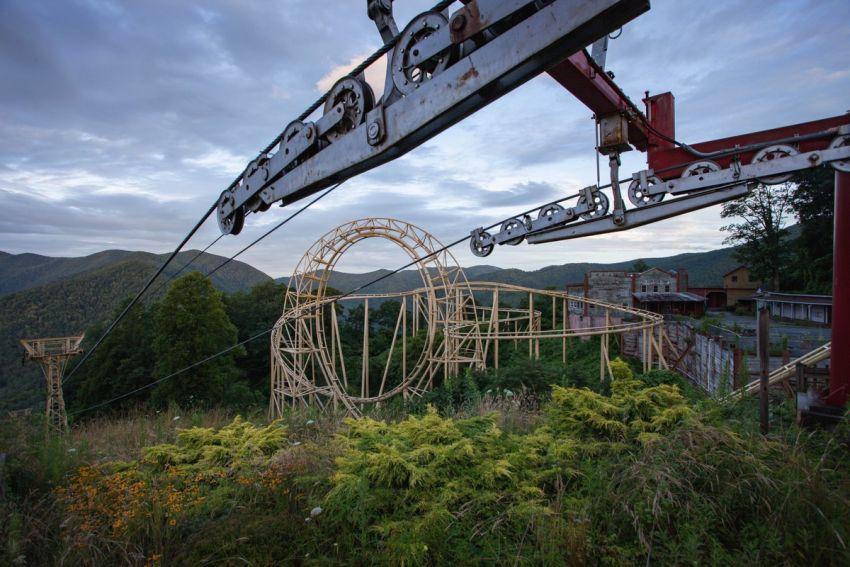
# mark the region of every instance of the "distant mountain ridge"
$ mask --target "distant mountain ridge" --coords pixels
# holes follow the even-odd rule
[[[24,338],[55,336],[82,332],[97,322],[107,320],[118,305],[126,298],[135,294],[168,256],[159,254],[111,250],[79,258],[54,258],[32,254],[0,254],[0,281],[4,292],[0,294],[0,410],[26,406],[36,401],[42,390],[33,386],[42,380],[37,364],[29,364],[23,367],[19,363],[22,353],[18,340]],[[272,278],[243,262],[233,261],[215,273],[210,279],[218,289],[228,293],[248,289]],[[163,283],[167,277],[174,274],[199,252],[191,250],[179,254],[164,272],[165,276],[152,285],[150,299],[159,299],[168,289]],[[196,270],[206,273],[225,261],[225,257],[204,253],[184,273]]]
[[[24,337],[53,336],[81,332],[97,322],[106,320],[123,299],[134,294],[168,255],[118,250],[109,250],[78,258],[55,258],[33,254],[11,254],[0,251],[0,410],[24,407],[39,402],[41,394],[39,369],[35,365],[19,366],[21,351],[18,340]],[[504,282],[536,288],[553,287],[561,289],[567,284],[581,281],[589,270],[631,270],[636,260],[615,263],[598,263],[588,262],[549,266],[536,270],[504,269],[489,265],[478,265],[464,268],[468,280]],[[689,273],[690,285],[694,287],[721,285],[723,274],[739,264],[733,257],[733,247],[713,251],[643,259],[649,266],[667,269],[685,268]],[[243,262],[233,261],[210,278],[217,288],[228,293],[247,289],[272,278]],[[417,270],[404,270],[368,288],[364,292],[383,293],[414,289],[423,285]],[[385,269],[361,274],[338,272],[331,274],[330,285],[344,292],[355,289],[391,271]],[[194,262],[190,269],[207,273],[226,259],[206,252]],[[165,272],[166,277],[172,275],[196,255],[196,250],[181,252]],[[161,297],[166,288],[155,282],[153,300]],[[289,278],[278,278],[284,284]]]
[[[505,269],[487,265],[479,265],[463,268],[469,280],[489,281],[519,285],[535,288],[555,287],[562,290],[566,284],[581,282],[587,272],[595,270],[630,270],[638,259],[614,263],[575,263],[548,266],[537,270],[527,271],[514,268]],[[672,256],[641,259],[650,266],[668,270],[677,269],[687,269],[690,287],[705,287],[722,286],[722,275],[740,264],[733,258],[734,248],[729,247],[706,252],[686,253]],[[372,293],[387,293],[412,290],[423,285],[418,270],[410,269],[394,274],[363,290]],[[392,271],[383,269],[365,273],[333,272],[329,279],[329,285],[343,292],[348,292]],[[289,278],[284,276],[275,281],[286,284]]]
[[[79,274],[89,273],[122,262],[137,262],[148,265],[153,269],[158,268],[168,255],[139,251],[107,250],[82,257],[52,257],[29,253],[18,254],[0,253],[0,296],[64,280]],[[268,275],[247,264],[235,261],[212,276],[213,283],[222,291],[231,292],[247,288],[270,278]],[[192,268],[206,273],[226,259],[217,255],[205,253],[192,264]],[[198,250],[189,250],[180,253],[166,270],[166,274],[172,274],[178,270],[197,254]]]

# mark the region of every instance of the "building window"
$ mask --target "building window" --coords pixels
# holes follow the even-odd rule
[[[648,291],[647,290],[647,287],[644,283],[641,287],[641,291],[644,292]]]
[[[738,277],[737,275],[733,275],[731,278],[732,283],[733,282],[737,282],[738,281]]]
[[[658,292],[659,288],[658,289],[658,285],[654,285],[653,287],[653,291],[656,292]]]
[[[665,286],[665,292],[670,292],[670,286],[671,285],[667,284]]]

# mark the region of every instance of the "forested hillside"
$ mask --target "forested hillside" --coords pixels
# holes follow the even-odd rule
[[[82,257],[51,257],[28,253],[16,254],[0,253],[0,296],[56,282],[67,280],[73,276],[91,273],[124,263],[135,262],[152,270],[159,267],[168,255],[140,251],[107,250]],[[212,281],[219,289],[228,293],[249,288],[269,278],[266,274],[244,263],[236,262],[227,266],[212,276]],[[192,263],[195,269],[206,273],[218,265],[225,258],[212,254],[204,254]],[[198,250],[189,250],[179,254],[165,273],[172,274],[197,254]]]
[[[504,269],[488,265],[474,266],[464,269],[468,280],[490,281],[542,288],[553,286],[561,289],[565,284],[582,281],[586,272],[593,270],[631,270],[637,259],[615,263],[576,263],[548,266],[538,270],[528,271],[517,269]],[[650,266],[666,269],[686,269],[689,274],[690,285],[696,287],[721,286],[723,274],[740,264],[733,256],[734,248],[724,248],[708,252],[679,254],[674,256],[641,259]],[[387,278],[368,288],[368,292],[381,293],[414,289],[422,285],[422,280],[416,270],[406,270]],[[328,285],[343,291],[349,291],[386,274],[390,271],[385,269],[366,273],[356,274],[341,272],[333,272]],[[288,277],[276,280],[286,284]]]
[[[16,273],[28,282],[48,280],[53,282],[0,297],[0,411],[29,406],[38,402],[43,394],[41,372],[36,364],[21,365],[22,350],[18,341],[25,337],[53,336],[82,332],[95,323],[103,321],[123,300],[136,292],[165,258],[161,255],[139,252],[111,251],[83,258],[51,258],[29,254],[0,256],[0,265],[4,266],[0,280],[5,283],[12,273]],[[213,285],[221,291],[230,292],[249,289],[260,283],[272,281],[267,275],[244,263],[233,261],[212,276]],[[193,263],[193,268],[207,272],[226,259],[209,253],[205,254]],[[180,253],[166,273],[173,274],[196,255],[197,250]],[[41,271],[51,265],[77,273],[58,278]],[[152,299],[159,299],[165,292],[166,288],[154,283]]]

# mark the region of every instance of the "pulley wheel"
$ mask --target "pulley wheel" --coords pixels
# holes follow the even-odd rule
[[[478,257],[487,257],[492,253],[494,246],[490,240],[491,236],[488,232],[481,232],[476,234],[473,234],[470,240],[470,248],[473,254]]]
[[[544,219],[549,222],[552,222],[554,215],[564,210],[564,207],[556,203],[555,203],[544,206],[540,209],[538,213],[538,220]]]
[[[591,210],[580,215],[582,219],[589,220],[605,216],[608,212],[610,204],[606,195],[600,191],[598,191],[593,194],[593,206]],[[578,206],[587,204],[587,200],[583,194],[577,201]]]
[[[393,51],[391,63],[393,81],[397,89],[404,94],[410,94],[421,85],[445,70],[449,63],[450,55],[449,51],[444,51],[429,59],[414,65],[410,63],[411,56],[417,55],[416,48],[417,44],[437,31],[448,26],[448,19],[440,12],[425,12],[412,20],[403,31]]]
[[[643,207],[652,204],[658,203],[662,201],[666,193],[659,193],[651,194],[642,188],[639,180],[635,179],[630,184],[627,192],[629,200],[635,207]],[[647,183],[649,186],[662,184],[664,182],[656,176],[647,177]]]
[[[374,106],[374,94],[369,84],[359,78],[343,77],[333,86],[325,103],[324,114],[330,113],[338,105],[342,103],[344,108],[342,120],[332,129],[325,136],[332,142],[355,128],[365,121],[366,115]]]
[[[850,159],[843,159],[845,160],[832,161],[830,164],[835,170],[846,173],[850,173]],[[850,136],[839,136],[832,141],[829,146],[829,149],[833,149],[850,145]]]
[[[705,160],[691,163],[682,173],[681,178],[692,177],[699,177],[709,173],[715,172],[721,169],[717,163],[710,160]]]
[[[765,147],[756,153],[751,163],[767,162],[795,155],[799,153],[797,149],[791,146],[783,144],[778,144]],[[756,178],[762,183],[768,185],[780,184],[788,181],[793,177],[793,173],[787,173],[778,175]]]
[[[524,224],[521,219],[510,219],[504,222],[501,227],[501,232],[505,232],[507,236],[518,234],[518,236],[505,241],[504,244],[515,246],[519,244],[524,240],[526,232],[527,232]]]
[[[244,211],[242,207],[237,208],[228,215],[224,215],[222,211],[222,206],[235,203],[233,195],[230,191],[223,191],[219,199],[217,210],[217,219],[220,230],[222,234],[230,234],[235,235],[240,233],[244,224]]]

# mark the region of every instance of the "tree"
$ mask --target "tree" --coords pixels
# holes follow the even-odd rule
[[[636,273],[641,273],[646,271],[650,269],[650,266],[643,259],[639,259],[635,261],[632,267],[632,271]]]
[[[804,292],[831,294],[832,274],[835,174],[833,169],[827,165],[799,172],[795,180],[798,185],[791,198],[791,205],[799,221],[800,235],[795,243],[790,271],[794,275],[796,286]]]
[[[146,385],[152,381],[154,355],[153,351],[154,331],[151,321],[155,318],[156,306],[148,307],[140,303],[134,307],[92,355],[65,390],[71,407],[80,408],[104,401]],[[105,330],[105,325],[99,324],[87,330],[84,348],[90,348]],[[137,403],[141,400],[146,400],[150,393],[147,389],[116,403],[124,405]],[[127,298],[114,310],[111,320],[116,319],[131,299]]]
[[[228,317],[238,329],[238,339],[242,341],[254,336],[272,327],[281,315],[283,308],[283,302],[286,286],[269,281],[254,286],[249,292],[237,292],[226,297],[225,302]],[[269,341],[267,336],[265,339],[257,339],[245,345],[247,356],[239,358],[237,365],[251,387],[267,396],[268,392],[270,371]]]
[[[789,255],[789,248],[786,241],[786,222],[791,212],[790,198],[792,193],[792,184],[785,183],[775,186],[759,185],[744,197],[722,205],[721,218],[734,218],[739,220],[720,229],[730,234],[723,243],[736,245],[735,258],[749,267],[751,273],[755,278],[771,283],[774,290],[780,289],[780,275]]]
[[[159,379],[234,345],[238,339],[237,329],[227,316],[221,292],[217,291],[209,280],[196,271],[174,281],[159,307],[155,321],[156,337],[154,343],[154,351],[156,355],[155,377]],[[234,358],[245,354],[244,346],[238,348],[163,382],[157,387],[152,397],[155,402],[175,401],[180,404],[200,404],[237,403],[247,401],[239,398],[250,397],[246,385],[238,380],[240,375]]]

